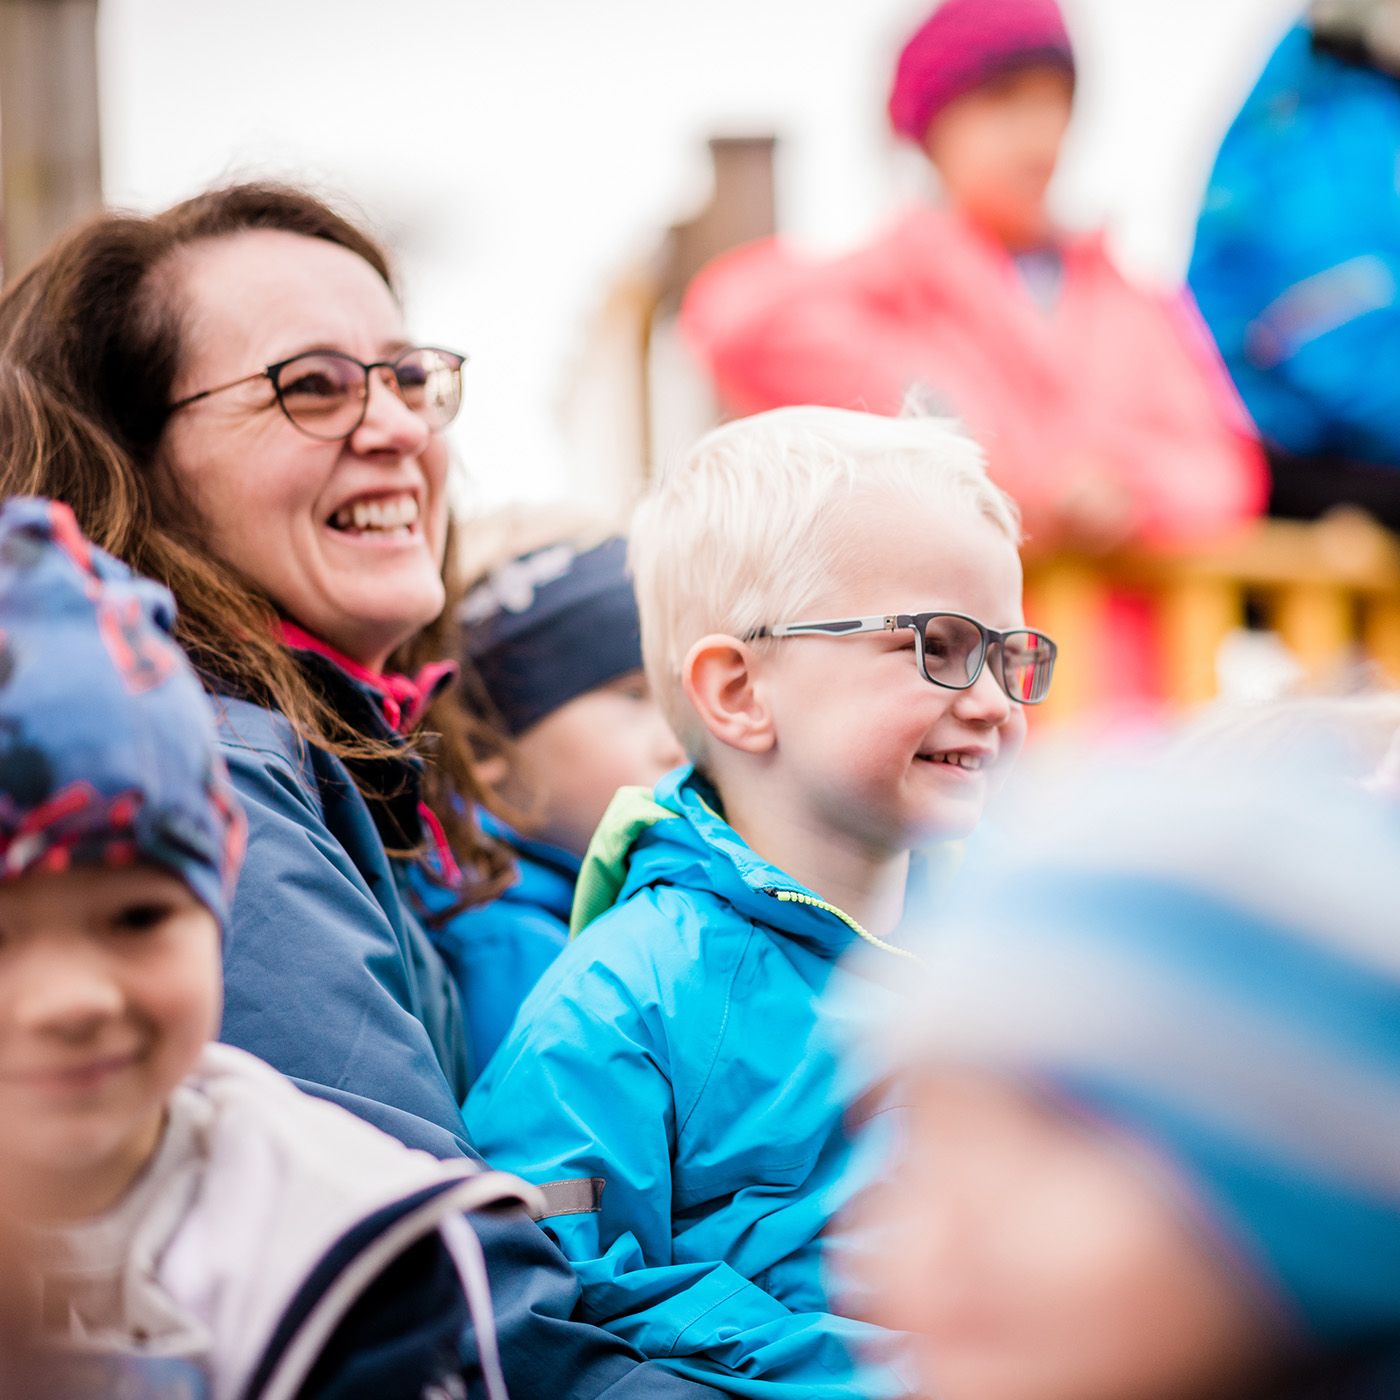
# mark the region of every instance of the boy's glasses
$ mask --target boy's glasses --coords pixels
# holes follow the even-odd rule
[[[207,397],[264,377],[271,382],[279,406],[292,425],[311,437],[327,441],[346,439],[365,421],[371,372],[385,370],[403,403],[436,432],[453,421],[461,404],[461,372],[466,356],[435,347],[411,347],[390,360],[366,363],[339,351],[315,351],[303,353],[226,384],[193,394],[169,406],[172,413]]]
[[[996,631],[965,615],[945,612],[872,616],[854,619],[786,623],[756,629],[749,638],[784,638],[813,635],[835,637],[908,628],[914,632],[916,660],[923,678],[936,685],[958,691],[974,686],[990,656],[993,675],[1009,698],[1020,705],[1040,704],[1048,694],[1058,646],[1046,635],[1032,629]]]

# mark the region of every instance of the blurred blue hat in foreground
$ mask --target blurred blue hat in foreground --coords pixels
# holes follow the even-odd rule
[[[956,896],[930,935],[915,1011],[880,1047],[902,1066],[957,1064],[1005,1072],[1085,1119],[1146,1146],[1180,1189],[1173,1197],[1190,1222],[1302,1340],[1329,1347],[1400,1339],[1400,807],[1339,778],[1322,747],[1299,742],[1296,765],[1232,763],[1219,752],[1094,766],[1092,759],[1032,788],[1002,843],[970,857]]]

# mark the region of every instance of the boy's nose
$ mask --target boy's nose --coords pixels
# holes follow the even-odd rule
[[[966,690],[959,692],[954,708],[961,718],[991,726],[1003,725],[1010,717],[1013,704],[993,672],[992,661],[989,657],[976,682]]]

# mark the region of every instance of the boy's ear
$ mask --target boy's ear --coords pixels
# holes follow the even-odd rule
[[[724,745],[757,755],[768,751],[774,746],[775,736],[771,713],[756,682],[754,652],[748,645],[729,635],[714,634],[702,638],[690,648],[682,664],[681,677],[686,695],[709,733]]]

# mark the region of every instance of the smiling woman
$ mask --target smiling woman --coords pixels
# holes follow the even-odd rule
[[[161,447],[206,527],[205,541],[220,558],[263,586],[285,615],[356,661],[382,671],[390,655],[442,612],[445,599],[441,570],[447,525],[445,444],[434,428],[444,426],[440,395],[432,419],[423,412],[422,394],[406,395],[391,359],[368,369],[358,360],[409,354],[416,365],[426,352],[403,352],[402,314],[388,285],[361,256],[342,246],[281,230],[255,229],[182,249],[163,274],[174,294],[199,309],[171,387],[180,409],[172,412]],[[344,346],[334,356],[305,350]],[[249,366],[272,366],[248,376]]]
[[[411,343],[382,249],[326,204],[294,188],[239,184],[199,196],[151,218],[105,214],[62,240],[0,302],[0,495],[42,495],[68,502],[91,539],[176,594],[179,636],[218,704],[224,757],[249,819],[249,853],[224,942],[226,1004],[221,1036],[406,1142],[444,1157],[471,1152],[459,1111],[472,1075],[457,992],[406,891],[413,865],[447,888],[444,919],[491,896],[510,878],[510,864],[467,815],[485,798],[472,762],[495,738],[467,718],[450,685],[451,526],[446,499],[447,449],[439,433],[460,405],[461,354]],[[677,1397],[704,1391],[646,1367],[617,1340],[571,1318],[578,1284],[543,1234],[518,1212],[478,1223],[503,1321],[502,1358],[512,1395]]]

